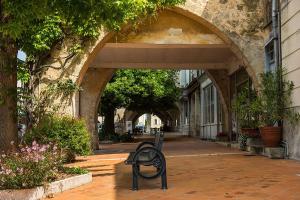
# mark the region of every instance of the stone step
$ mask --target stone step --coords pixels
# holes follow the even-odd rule
[[[285,155],[285,153],[284,148],[280,147],[265,147],[263,150],[263,155],[268,157],[272,159],[283,159]]]

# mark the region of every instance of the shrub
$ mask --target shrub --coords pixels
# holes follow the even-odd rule
[[[58,172],[62,165],[62,158],[59,150],[56,145],[40,145],[34,141],[31,146],[22,147],[19,151],[14,153],[2,154],[0,158],[0,189],[10,189],[31,188],[42,185],[45,183],[56,179],[58,175]]]
[[[100,130],[98,134],[99,136],[99,140],[102,141],[109,140],[115,142],[120,142],[120,138],[119,134],[115,133],[113,133],[105,134],[104,130],[102,130],[104,129]]]
[[[108,140],[111,141],[116,142],[114,143],[121,142],[133,142],[134,140],[132,136],[133,135],[130,135],[126,133],[127,134],[123,134],[111,133],[107,135],[103,133],[105,132],[101,130],[100,132],[99,130],[99,140],[102,141]]]
[[[260,102],[257,96],[256,91],[247,87],[244,87],[237,96],[234,101],[232,107],[234,112],[236,113],[240,128],[251,128],[256,129],[259,125],[259,118],[261,111]]]
[[[127,134],[124,134],[120,135],[120,141],[123,142],[133,142],[134,140],[132,136],[132,135],[125,133]]]
[[[262,126],[272,126],[281,124],[283,120],[287,119],[287,120],[291,125],[295,125],[299,122],[300,118],[300,114],[296,110],[292,109],[293,102],[291,96],[294,89],[294,83],[281,77],[286,73],[286,68],[280,68],[274,72],[266,72],[261,75],[261,91],[259,96],[261,105],[261,109],[260,124]]]
[[[78,167],[63,167],[62,170],[64,173],[69,174],[80,174],[78,175],[83,174],[87,174],[89,171],[85,169]]]
[[[90,139],[90,135],[83,120],[76,119],[71,117],[65,116],[60,117],[56,116],[48,116],[41,120],[41,121],[37,126],[30,130],[30,132],[26,134],[25,141],[30,142],[36,140],[41,143],[46,144],[50,142],[59,144],[58,146],[66,151],[67,159],[70,162],[74,157],[75,159],[75,155],[86,155],[90,154],[91,150],[90,145],[91,143]]]

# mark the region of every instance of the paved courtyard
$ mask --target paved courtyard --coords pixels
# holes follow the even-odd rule
[[[102,145],[104,151],[99,151],[96,155],[85,158],[79,158],[75,165],[83,167],[90,170],[93,174],[93,182],[80,187],[54,196],[53,200],[159,200],[217,200],[224,199],[247,200],[300,200],[300,162],[289,160],[273,160],[260,156],[251,156],[244,152],[232,149],[210,142],[203,141],[194,138],[172,137],[167,137],[164,146],[163,150],[167,158],[168,190],[163,192],[160,188],[160,179],[147,181],[139,179],[140,191],[131,191],[131,167],[123,164],[123,163],[129,152],[135,148],[137,144],[122,144]]]

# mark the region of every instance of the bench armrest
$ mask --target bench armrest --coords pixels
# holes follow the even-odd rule
[[[154,143],[149,141],[145,141],[145,142],[140,143],[136,149],[136,151],[137,151],[143,147],[143,146],[148,145],[153,146],[154,148],[155,144]]]

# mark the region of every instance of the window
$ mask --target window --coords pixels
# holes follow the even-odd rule
[[[158,124],[158,120],[156,118],[154,121],[155,126],[156,125]]]
[[[274,46],[274,42],[272,39],[266,44],[265,49],[265,65],[266,71],[275,71],[275,61]]]
[[[204,106],[203,110],[204,112],[203,116],[204,122],[205,124],[209,124],[214,123],[215,119],[215,93],[213,85],[211,84],[203,89],[204,100],[203,104]]]

